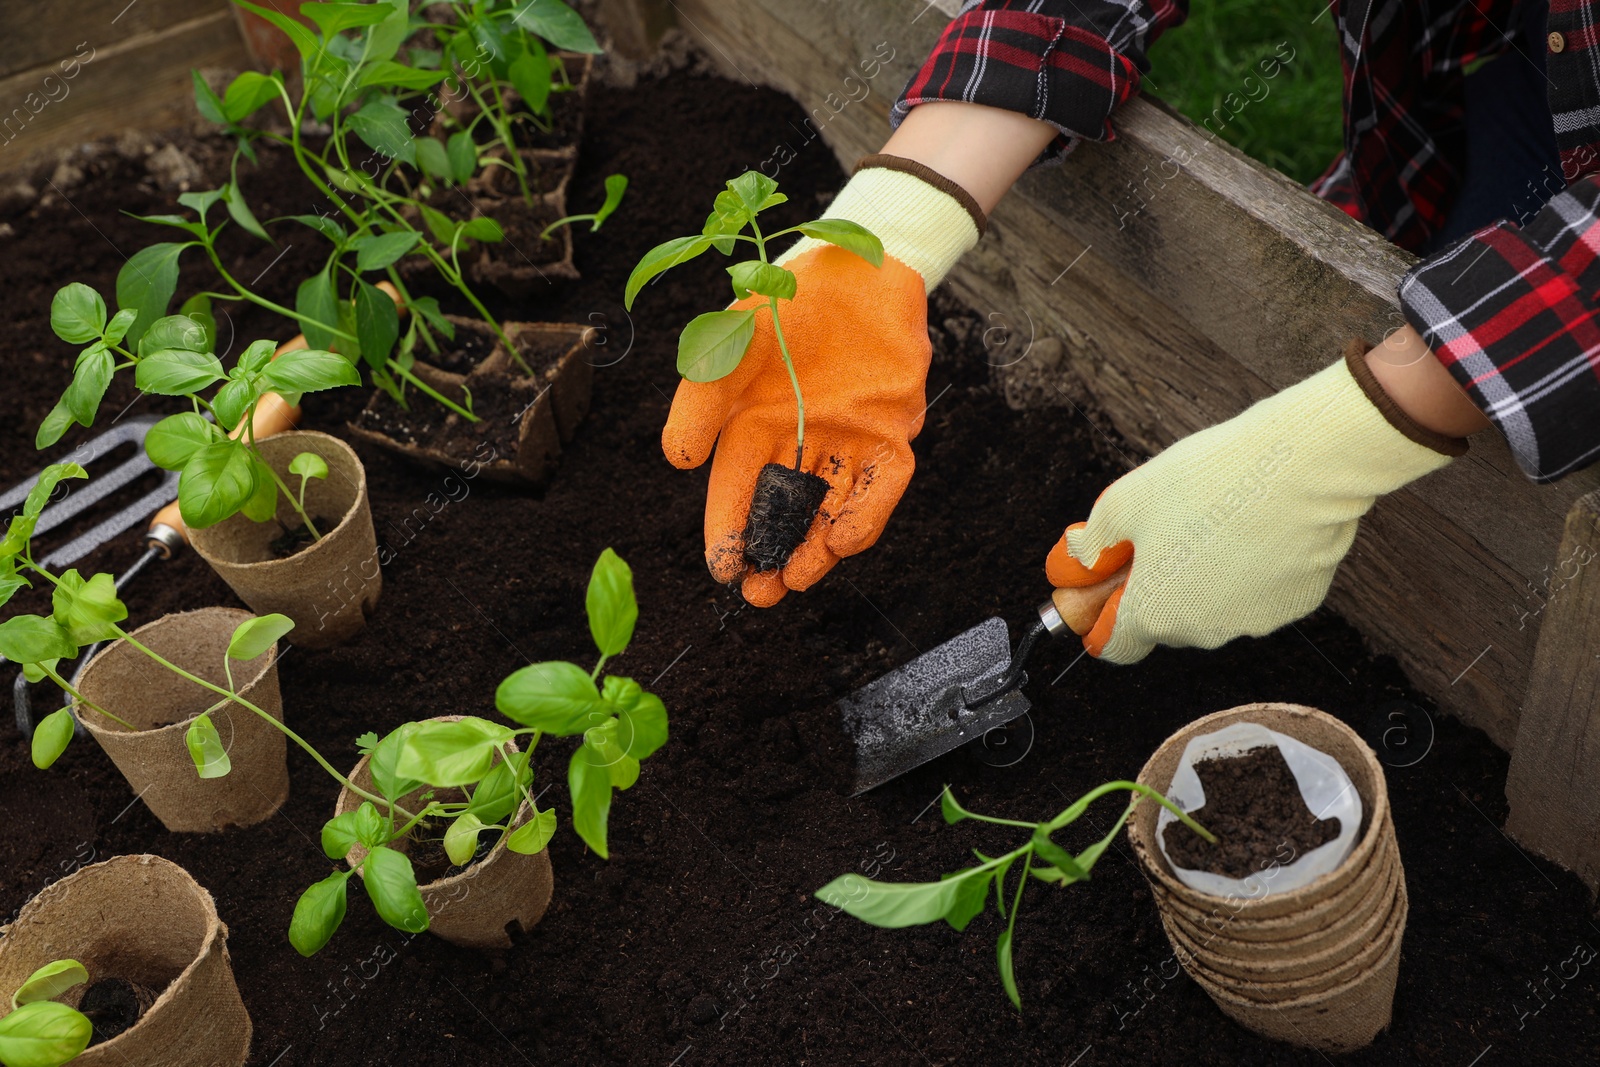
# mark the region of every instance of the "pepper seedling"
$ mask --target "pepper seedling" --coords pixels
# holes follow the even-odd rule
[[[296,475],[301,479],[297,496],[297,510],[302,515],[307,515],[304,504],[305,493],[307,486],[312,479],[325,479],[329,472],[326,462],[321,456],[310,452],[303,452],[296,455],[291,461],[288,467],[289,472]],[[320,539],[320,535],[308,519],[307,528],[314,539]]]
[[[816,891],[817,898],[877,927],[896,928],[944,921],[960,932],[986,908],[992,884],[996,909],[1006,924],[997,941],[997,962],[1002,984],[1010,1001],[1020,1012],[1022,1004],[1013,969],[1014,934],[1024,891],[1030,877],[1061,887],[1088,880],[1092,869],[1132,813],[1140,795],[1161,804],[1192,830],[1214,844],[1216,837],[1154,789],[1133,781],[1113,781],[1094,788],[1051,820],[1035,823],[980,815],[962,808],[947,785],[940,799],[945,822],[953,824],[967,819],[1028,830],[1028,842],[995,858],[975,851],[980,864],[942,876],[941,881],[928,883],[882,883],[851,873],[835,879]],[[1074,822],[1100,797],[1123,790],[1135,795],[1107,834],[1075,856],[1050,839],[1053,834]],[[1008,912],[1006,902],[1006,878],[1017,863],[1021,864]]]
[[[834,244],[881,268],[885,252],[879,239],[860,224],[841,219],[813,220],[763,235],[758,215],[788,200],[774,180],[754,170],[728,181],[699,235],[675,238],[650,249],[635,267],[626,284],[624,304],[629,311],[642,287],[666,270],[690,261],[712,248],[730,256],[739,242],[753,243],[758,258],[728,266],[735,297],[742,302],[755,295],[766,301],[702,314],[690,321],[679,337],[677,370],[692,382],[714,382],[729,375],[742,363],[754,337],[758,310],[770,314],[774,337],[795,396],[797,420],[794,467],[767,463],[758,475],[745,536],[745,559],[760,572],[781,567],[805,535],[829,487],[825,480],[804,470],[805,406],[798,375],[781,326],[780,302],[795,298],[799,284],[794,273],[768,260],[768,245],[777,239],[797,234]]]
[[[366,851],[361,860],[313,884],[299,897],[290,926],[289,941],[306,957],[320,950],[338,929],[346,912],[348,879],[361,868],[366,892],[382,920],[408,933],[426,930],[429,922],[410,858],[398,844],[418,833],[442,836],[443,849],[455,865],[466,866],[478,852],[481,834],[498,833],[510,851],[532,855],[545,848],[557,829],[554,809],[538,810],[532,791],[531,758],[542,736],[583,736],[567,767],[575,831],[599,855],[608,858],[607,827],[613,791],[629,789],[639,778],[640,762],[666,743],[668,717],[662,701],[629,678],[609,676],[597,684],[603,665],[629,645],[639,615],[629,567],[612,549],[604,550],[592,571],[586,598],[589,628],[600,655],[592,672],[568,662],[540,662],[518,670],[503,681],[496,691],[496,708],[520,728],[474,716],[403,723],[381,739],[370,733],[358,739],[381,802],[368,802],[327,822],[322,831],[323,852],[341,862],[357,844]],[[513,814],[526,801],[531,818],[515,827]],[[423,803],[414,813],[404,806],[418,792]]]
[[[86,1048],[93,1035],[93,1025],[87,1016],[55,999],[78,985],[87,983],[90,977],[82,964],[74,960],[64,959],[51,962],[33,972],[12,995],[12,1011],[0,1019],[0,1063],[8,1067],[57,1067],[74,1059]]]
[[[555,231],[564,226],[586,221],[590,223],[590,233],[595,232],[616,211],[622,200],[628,185],[628,178],[621,173],[608,176],[605,180],[606,195],[600,208],[592,213],[567,216],[553,222],[540,233],[541,240],[551,240]]]
[[[73,379],[38,431],[35,445],[41,449],[56,443],[73,423],[91,426],[110,382],[117,371],[133,368],[137,389],[148,395],[188,398],[193,409],[161,419],[145,436],[145,450],[157,467],[180,472],[178,499],[184,523],[197,529],[211,526],[241,512],[256,523],[275,520],[280,490],[314,536],[314,528],[301,503],[260,455],[252,424],[256,407],[269,391],[294,404],[303,393],[360,383],[355,367],[342,356],[319,349],[291,350],[275,357],[277,344],[265,339],[250,344],[229,371],[212,351],[215,339],[203,324],[184,314],[156,318],[132,348],[126,341],[139,311],[126,305],[109,319],[104,299],[91,287],[74,281],[56,292],[51,305],[51,328],[65,342],[88,345],[78,355]],[[223,383],[208,401],[198,394],[218,383]],[[224,427],[245,427],[231,436]]]

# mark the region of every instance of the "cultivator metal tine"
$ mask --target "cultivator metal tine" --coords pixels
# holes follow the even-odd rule
[[[133,444],[135,453],[115,467],[105,472],[96,472],[91,480],[79,486],[73,486],[64,497],[44,510],[34,529],[34,536],[45,533],[78,515],[155,468],[142,446],[146,433],[158,421],[155,417],[145,416],[120,422],[83,445],[63,460],[78,463],[86,468],[107,453],[123,444]],[[0,496],[0,512],[14,511],[24,501],[39,477],[36,472]],[[107,527],[98,540],[88,542],[85,551],[158,508],[159,502],[141,515],[123,519],[123,526],[110,527],[111,519],[95,528]],[[85,541],[86,535],[75,540],[75,545]],[[163,491],[170,493],[164,481]]]

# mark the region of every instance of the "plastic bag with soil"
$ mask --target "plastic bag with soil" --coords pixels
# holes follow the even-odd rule
[[[1344,769],[1332,757],[1296,739],[1254,723],[1241,722],[1189,740],[1166,795],[1222,839],[1216,846],[1205,843],[1163,809],[1157,820],[1157,840],[1176,877],[1191,888],[1218,896],[1256,898],[1301,888],[1342,864],[1356,843],[1362,819],[1362,800]],[[1208,800],[1207,784],[1215,796]]]

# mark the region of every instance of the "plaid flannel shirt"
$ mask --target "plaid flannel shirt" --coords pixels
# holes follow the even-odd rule
[[[1401,284],[1401,308],[1444,365],[1505,434],[1525,472],[1538,481],[1550,480],[1600,458],[1600,271],[1593,250],[1600,247],[1600,179],[1585,177],[1600,172],[1600,0],[1551,0],[1545,57],[1552,114],[1567,187],[1524,228],[1505,221],[1423,261]],[[1516,24],[1519,0],[1332,0],[1344,72],[1344,150],[1311,189],[1404,248],[1417,251],[1444,223],[1462,179],[1464,155],[1464,68],[1510,47],[1502,30]],[[919,103],[957,99],[1020,112],[1048,122],[1061,133],[1041,161],[1061,158],[1083,139],[1114,140],[1112,113],[1139,88],[1151,43],[1187,17],[1188,0],[968,0],[893,108],[895,124]]]

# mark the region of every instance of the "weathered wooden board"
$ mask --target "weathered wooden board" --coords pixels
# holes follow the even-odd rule
[[[1527,610],[1542,615],[1543,625],[1532,665],[1530,683],[1517,734],[1506,789],[1511,808],[1506,831],[1519,842],[1578,873],[1593,891],[1600,890],[1600,492],[1581,497],[1569,514],[1560,548]]]
[[[237,27],[226,0],[140,0],[136,3],[86,0],[81,3],[55,5],[10,3],[0,6],[0,172],[14,172],[67,146],[128,128],[153,129],[180,122],[192,113],[190,69],[209,66],[242,66],[246,60]]]
[[[1031,172],[995,211],[990,233],[948,282],[976,307],[1040,338],[1059,338],[1067,358],[1047,370],[1021,361],[1000,374],[1047,380],[1033,395],[1087,391],[1128,441],[1148,454],[1333,361],[1354,334],[1375,342],[1399,321],[1394,288],[1412,258],[1286,179],[1156,104],[1136,98],[1118,113],[1115,143],[1082,145],[1061,167]],[[1523,588],[1552,558],[1570,501],[1600,483],[1598,470],[1541,489],[1522,479],[1498,435],[1486,432],[1466,459],[1379,504],[1340,575],[1331,602],[1447,709],[1510,748],[1538,628],[1522,619]],[[812,151],[823,141],[847,164],[880,146],[888,134],[887,109],[957,6],[947,0],[674,0],[668,6],[732,77],[774,86],[797,98],[812,119],[768,159],[750,161],[779,177],[787,152]]]

